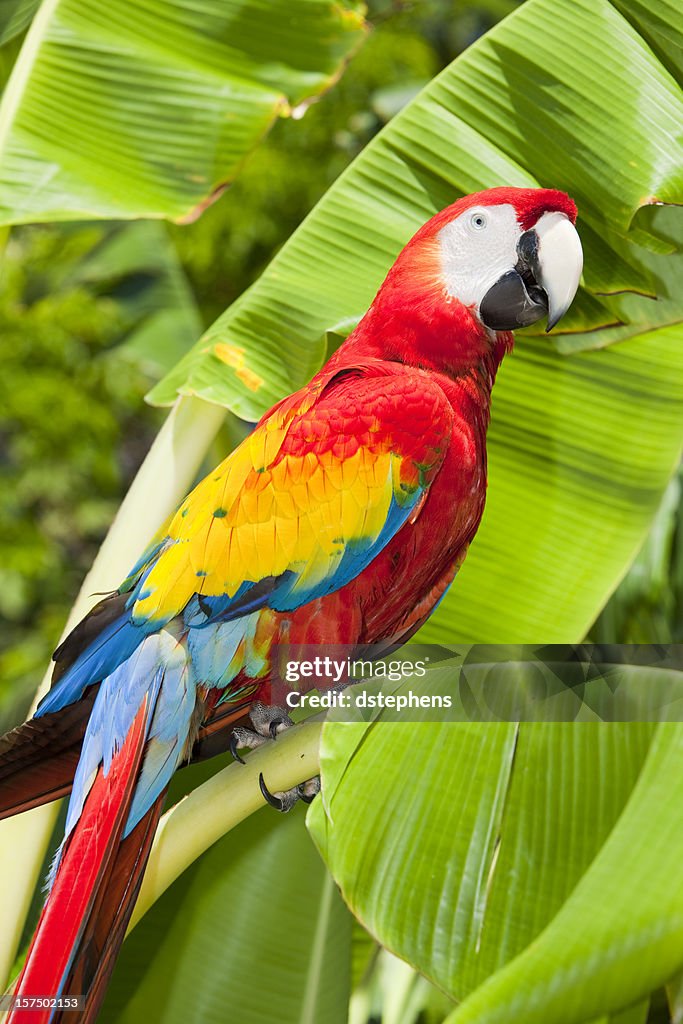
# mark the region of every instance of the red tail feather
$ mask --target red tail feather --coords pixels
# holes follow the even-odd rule
[[[165,797],[165,791],[132,832],[119,846],[115,862],[101,902],[90,916],[77,956],[70,970],[68,990],[74,993],[87,992],[85,1011],[79,1016],[77,1024],[92,1024],[96,1019],[137,898]],[[59,1015],[51,1024],[73,1021],[72,1017]]]
[[[92,910],[111,874],[125,824],[144,747],[148,712],[148,697],[144,698],[121,749],[115,757],[106,776],[100,767],[77,826],[65,845],[53,885],[44,908],[22,972],[15,988],[15,995],[32,996],[56,996],[62,992],[66,977],[75,958]],[[6,1024],[46,1024],[52,1017],[51,1009],[31,1010],[17,1009],[10,1013]]]

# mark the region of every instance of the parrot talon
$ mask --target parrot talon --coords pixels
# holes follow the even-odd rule
[[[246,764],[245,760],[241,756],[238,751],[239,743],[238,739],[233,730],[229,743],[229,751],[233,759],[242,765]]]
[[[277,797],[269,791],[265,783],[263,773],[259,773],[259,786],[262,794],[267,803],[278,811],[282,811],[282,800]]]
[[[307,804],[311,803],[320,790],[320,778],[317,776],[289,790],[273,793],[267,787],[262,773],[259,773],[259,787],[264,798],[270,806],[283,813],[287,812],[300,800]]]
[[[240,763],[245,764],[244,760],[238,752],[238,748],[255,749],[270,741],[269,739],[250,729],[238,726],[234,728],[229,743],[229,750],[233,757]]]
[[[246,763],[238,752],[239,748],[255,749],[267,743],[274,741],[280,733],[291,727],[294,723],[284,710],[276,706],[271,707],[256,701],[249,713],[249,718],[255,728],[251,729],[240,726],[234,727],[229,743],[229,750],[233,758],[240,763]]]
[[[267,787],[262,772],[259,775],[259,784],[262,795],[268,804],[280,812],[285,813],[291,809],[300,797],[298,786],[286,791],[271,793]]]

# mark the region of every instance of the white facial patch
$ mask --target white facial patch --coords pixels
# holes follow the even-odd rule
[[[496,283],[503,274],[513,269],[518,261],[517,245],[522,232],[515,210],[511,204],[488,206],[476,206],[469,209],[442,228],[438,235],[441,251],[443,274],[447,293],[468,306],[474,305],[478,311],[480,304],[490,287]]]

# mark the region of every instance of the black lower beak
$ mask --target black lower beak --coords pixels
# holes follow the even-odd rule
[[[480,305],[480,318],[487,327],[495,331],[509,331],[528,326],[536,322],[548,313],[548,299],[546,293],[538,283],[538,237],[535,231],[531,230],[523,234],[517,246],[518,260],[515,268],[502,275],[487,291]]]

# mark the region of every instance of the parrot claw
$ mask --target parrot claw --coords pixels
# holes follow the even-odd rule
[[[244,764],[245,762],[238,752],[239,748],[253,749],[257,748],[265,743],[269,742],[269,738],[263,736],[252,730],[242,727],[235,727],[230,738],[229,749],[233,757],[240,763]]]
[[[230,737],[229,746],[229,751],[233,759],[243,765],[246,763],[239,753],[238,748],[240,744],[235,729]]]
[[[267,787],[262,773],[259,773],[259,784],[262,795],[268,804],[282,813],[288,812],[300,798],[305,804],[310,804],[320,790],[320,780],[318,776],[286,791],[271,793]]]
[[[261,792],[264,798],[269,805],[282,813],[287,813],[296,802],[298,798],[297,787],[287,791],[272,793],[267,789],[262,772],[259,775],[259,784]]]
[[[285,710],[276,706],[269,706],[259,702],[255,702],[249,712],[249,717],[257,734],[265,738],[276,739],[277,735],[289,728],[294,724],[292,720]]]
[[[245,760],[238,754],[238,748],[256,749],[266,743],[276,739],[278,734],[289,728],[294,724],[288,714],[283,709],[276,706],[271,707],[256,701],[249,712],[249,717],[254,727],[253,730],[239,726],[234,728],[229,744],[229,749],[234,759],[243,764]]]
[[[248,713],[254,729],[239,727],[234,728],[228,747],[234,759],[243,764],[244,760],[238,752],[239,748],[255,749],[276,739],[278,734],[291,727],[293,723],[286,711],[276,706],[270,707],[257,701]],[[266,803],[282,813],[289,811],[300,799],[309,805],[320,790],[320,781],[318,776],[288,790],[272,793],[265,784],[263,774],[259,773],[259,786]]]

